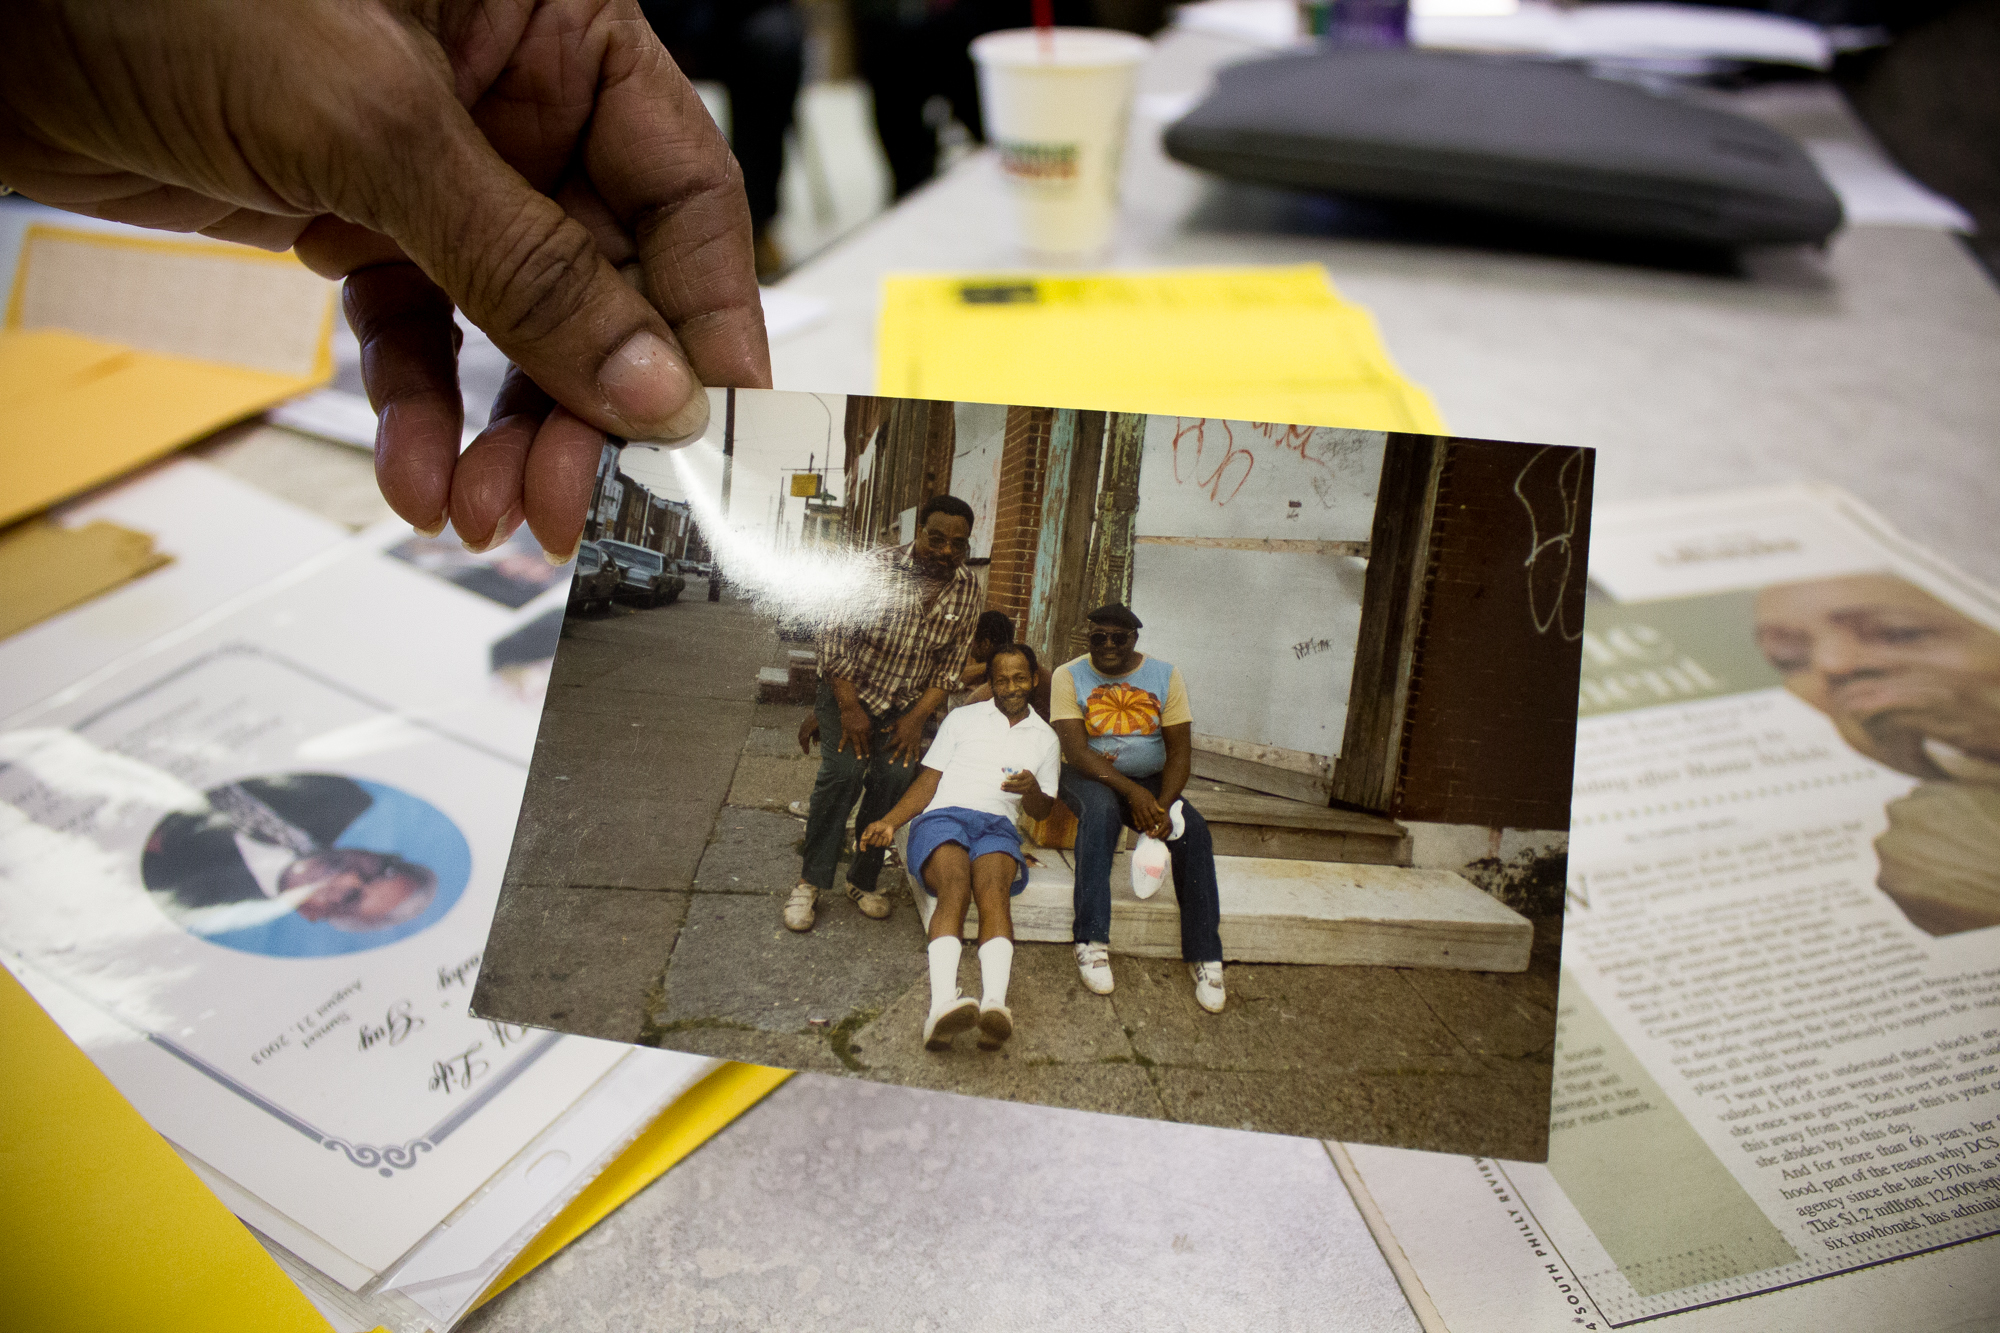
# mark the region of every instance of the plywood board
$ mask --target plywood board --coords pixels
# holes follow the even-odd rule
[[[991,556],[1007,410],[1005,406],[975,403],[956,403],[954,407],[955,437],[948,491],[970,505],[975,516],[971,537],[970,558],[985,559]]]
[[[1144,623],[1140,648],[1178,665],[1188,688],[1196,733],[1325,756],[1339,752],[1360,620],[1365,564],[1350,557],[1306,553],[1203,549],[1141,543],[1135,548],[1132,607]]]

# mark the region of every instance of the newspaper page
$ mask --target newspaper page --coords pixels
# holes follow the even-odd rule
[[[149,1121],[258,1229],[351,1291],[411,1266],[420,1247],[629,1056],[624,1046],[474,1019],[468,1013],[569,581],[530,545],[478,559],[387,527],[310,555],[254,590],[206,607],[117,653],[57,648],[86,675],[36,701],[13,695],[0,726],[0,957]],[[631,1100],[630,1127],[592,1131],[611,1144],[712,1066],[707,1060],[661,1054]],[[0,644],[0,676],[47,680],[47,641]],[[182,588],[156,606],[138,584],[120,594],[131,622],[156,631],[158,613],[201,590]],[[600,1148],[591,1146],[570,1171],[538,1172],[540,1194],[580,1184]]]
[[[1798,488],[1600,510],[1593,542],[1570,855],[1570,890],[1548,1166],[1350,1146],[1345,1151],[1396,1261],[1406,1260],[1434,1321],[1452,1329],[1614,1328],[1672,1316],[1674,1327],[1751,1330],[1816,1316],[1843,1327],[1978,1327],[2000,1310],[2000,1016],[2000,598],[1898,538],[1858,502],[1830,489]]]

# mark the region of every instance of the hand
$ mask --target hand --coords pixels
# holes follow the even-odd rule
[[[797,734],[797,740],[803,754],[810,756],[810,745],[820,736],[820,724],[816,714],[808,714],[800,723]]]
[[[905,713],[893,723],[893,739],[892,758],[899,764],[914,763],[921,758],[923,748],[923,735],[924,719],[912,713]]]
[[[633,438],[688,436],[707,420],[702,382],[765,387],[771,381],[740,175],[723,139],[630,0],[302,0],[279,6],[212,0],[44,0],[0,10],[0,180],[25,196],[79,213],[296,252],[322,276],[346,278],[345,308],[362,346],[363,375],[378,413],[377,476],[386,499],[407,522],[429,533],[449,519],[469,546],[497,545],[525,519],[546,550],[566,557],[577,545],[605,431]],[[461,457],[454,304],[516,362],[485,430]]]
[[[1040,794],[1041,790],[1035,774],[1031,770],[1022,769],[1016,771],[1004,778],[1001,786],[1003,791],[1013,794],[1025,796]]]
[[[1171,819],[1150,792],[1141,787],[1136,787],[1127,799],[1132,825],[1141,832],[1163,840],[1171,831]]]
[[[873,722],[865,711],[857,706],[852,708],[845,707],[841,709],[842,734],[836,752],[843,752],[851,746],[858,757],[865,759],[869,757],[872,751]]]
[[[882,848],[891,845],[897,828],[885,820],[877,820],[868,825],[862,832],[859,839],[859,845],[863,848]]]

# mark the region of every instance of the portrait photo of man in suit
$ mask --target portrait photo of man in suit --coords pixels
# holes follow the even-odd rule
[[[142,856],[140,876],[157,904],[182,926],[198,936],[213,937],[269,925],[292,915],[348,933],[374,932],[409,923],[424,913],[436,896],[439,880],[434,870],[392,850],[338,845],[342,835],[377,803],[377,797],[355,779],[331,774],[293,774],[244,780],[208,790],[204,810],[170,813],[151,833]]]

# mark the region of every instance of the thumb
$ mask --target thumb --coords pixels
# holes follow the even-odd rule
[[[426,136],[437,151],[384,153],[374,169],[376,227],[389,236],[538,386],[577,416],[606,432],[634,439],[680,439],[702,431],[708,416],[707,397],[662,316],[618,274],[584,226],[502,161],[457,101],[444,97]]]

